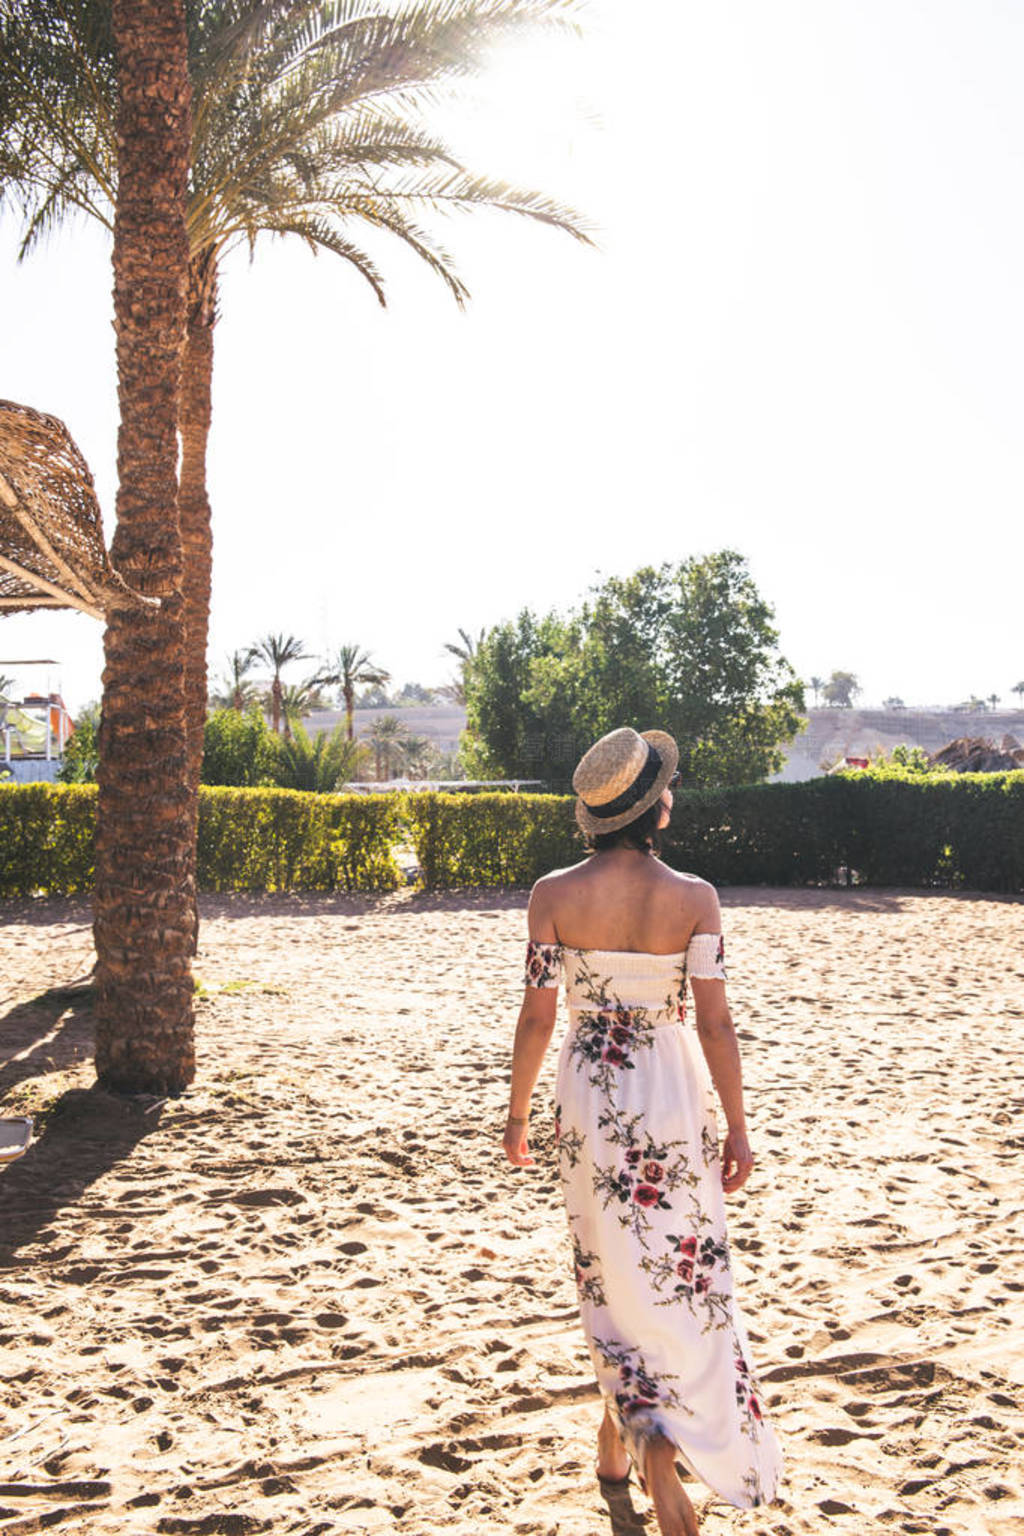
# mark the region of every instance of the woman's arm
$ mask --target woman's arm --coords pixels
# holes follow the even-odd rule
[[[737,1038],[725,994],[725,982],[692,978],[691,984],[696,1010],[696,1025],[701,1046],[727,1122],[727,1132],[723,1148],[722,1185],[727,1192],[738,1190],[746,1181],[753,1167],[753,1156],[750,1149],[745,1118],[741,1066]]]
[[[525,1167],[534,1165],[534,1159],[530,1156],[527,1136],[531,1098],[555,1024],[559,988],[526,986],[514,1038],[509,1110],[503,1141],[506,1157],[516,1166]],[[543,880],[532,890],[528,914],[528,930],[531,940],[544,944],[556,944],[558,940]]]
[[[753,1167],[753,1158],[747,1134],[740,1055],[735,1029],[727,1000],[725,980],[692,976],[690,982],[695,1006],[696,1026],[703,1053],[726,1119],[727,1130],[722,1153],[722,1186],[727,1193],[737,1191],[746,1181]],[[697,924],[696,932],[721,934],[721,916],[716,892],[709,886],[705,910]]]

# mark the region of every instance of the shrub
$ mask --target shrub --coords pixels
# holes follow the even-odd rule
[[[0,784],[0,897],[28,896],[40,891],[52,894],[69,895],[91,890],[93,884],[95,820],[97,789],[95,784],[53,784],[41,782],[23,785]]]
[[[844,870],[863,884],[1024,891],[1024,773],[928,776],[888,769],[806,782],[678,793],[665,858],[718,884],[825,885],[840,879]],[[200,793],[198,876],[201,890],[390,890],[402,881],[392,848],[411,836],[427,888],[528,885],[540,875],[582,857],[571,797],[497,793],[349,795],[310,794],[287,790],[204,786]],[[96,786],[36,784],[0,786],[0,897],[80,893],[92,887]]]
[[[257,706],[243,712],[232,709],[221,709],[210,714],[205,721],[202,779],[203,784],[242,787],[274,784],[278,743]]]
[[[203,786],[200,791],[198,878],[201,889],[218,891],[314,889],[391,890],[402,881],[392,850],[401,833],[401,806],[396,796],[327,796],[286,791]],[[93,884],[96,785],[40,785],[0,785],[0,897],[27,896],[38,892],[67,895],[91,890]]]
[[[95,782],[98,764],[98,734],[100,719],[100,707],[97,702],[86,706],[80,714],[70,738],[65,745],[61,764],[57,774],[58,781],[62,783]]]
[[[200,889],[217,891],[238,890],[393,890],[402,880],[391,848],[400,835],[400,802],[396,796],[326,795],[287,790],[212,787],[201,790],[197,868]]]
[[[332,733],[321,732],[311,739],[300,723],[294,723],[290,740],[275,738],[276,754],[272,776],[278,787],[321,793],[343,792],[344,785],[356,779],[371,754],[363,743],[347,739],[344,724],[339,724]]]
[[[834,811],[834,780],[820,779],[802,783],[676,791],[672,822],[665,836],[665,858],[673,867],[687,869],[717,884],[766,884],[777,885],[830,883],[843,860]]]
[[[574,819],[572,797],[506,793],[454,794],[419,792],[406,795],[404,810],[425,886],[429,889],[465,886],[521,886],[530,884],[542,874],[581,857],[582,845]]]

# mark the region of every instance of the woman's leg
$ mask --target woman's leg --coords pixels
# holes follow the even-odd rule
[[[624,1481],[629,1475],[630,1461],[613,1418],[610,1413],[606,1403],[598,1437],[597,1476],[610,1481]]]
[[[649,1441],[644,1458],[644,1473],[647,1491],[653,1503],[661,1536],[698,1536],[698,1524],[693,1506],[681,1484],[675,1469],[675,1446],[661,1434]]]

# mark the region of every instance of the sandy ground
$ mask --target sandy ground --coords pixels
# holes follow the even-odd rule
[[[578,1324],[552,1153],[547,1074],[537,1098],[538,1170],[518,1175],[499,1158],[511,1034],[519,993],[525,897],[512,895],[207,899],[198,967],[199,1082],[178,1102],[126,1104],[90,1089],[88,999],[66,988],[92,964],[87,910],[66,901],[7,906],[0,913],[0,1090],[9,1109],[43,1108],[43,1134],[26,1157],[0,1174],[0,1532],[377,1532],[600,1536],[654,1531],[640,1491],[604,1497],[591,1474],[598,1405]],[[708,1536],[882,1531],[1009,1536],[1024,1529],[1024,1086],[1024,902],[943,895],[735,890],[724,894],[734,1012],[741,1029],[759,1171],[730,1208],[736,1266],[762,1376],[789,1458],[782,1504],[742,1514],[693,1489]]]

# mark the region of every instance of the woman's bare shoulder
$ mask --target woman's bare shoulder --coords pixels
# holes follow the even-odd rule
[[[585,858],[577,864],[554,870],[539,878],[533,887],[533,893],[554,894],[561,888],[573,883],[587,870],[590,860]]]
[[[528,924],[530,936],[543,942],[555,942],[558,935],[557,916],[563,900],[571,890],[575,878],[579,879],[579,871],[586,866],[582,864],[550,872],[536,881],[531,890],[528,909]]]
[[[690,872],[671,870],[669,872],[688,918],[693,918],[693,931],[720,932],[721,916],[717,890],[711,883],[699,876]]]

